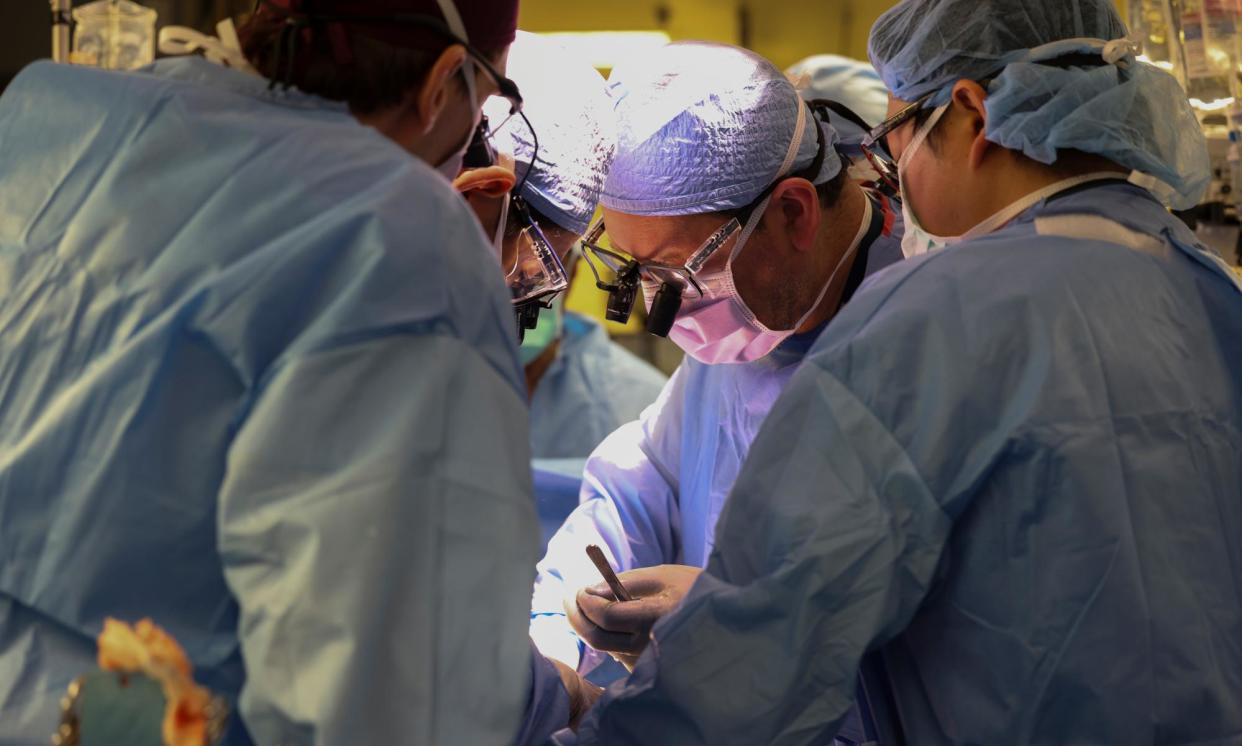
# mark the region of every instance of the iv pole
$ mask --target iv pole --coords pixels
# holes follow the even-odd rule
[[[56,62],[65,63],[69,61],[70,52],[71,28],[71,12],[72,0],[49,0],[51,9],[52,59]]]

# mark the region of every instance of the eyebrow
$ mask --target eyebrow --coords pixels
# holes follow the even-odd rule
[[[646,266],[652,264],[657,264],[674,267],[681,267],[690,257],[689,255],[679,261],[665,261],[664,258],[669,253],[676,251],[676,247],[670,247],[666,245],[656,250],[648,259],[638,261],[641,266]],[[634,259],[633,253],[610,238],[614,249]]]

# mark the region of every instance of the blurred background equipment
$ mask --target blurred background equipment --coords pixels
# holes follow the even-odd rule
[[[1242,198],[1242,158],[1238,149],[1242,134],[1242,0],[1130,0],[1128,21],[1132,34],[1142,42],[1144,55],[1139,59],[1172,73],[1184,87],[1207,137],[1213,165],[1213,180],[1202,205],[1182,215],[1203,241],[1234,266],[1242,265],[1242,245],[1239,240],[1239,202]]]
[[[155,55],[155,30],[158,12],[130,0],[96,0],[72,10],[73,39],[70,60],[75,64],[90,65],[106,69],[124,70],[135,69],[151,63]],[[61,19],[54,19],[54,34],[61,34]]]

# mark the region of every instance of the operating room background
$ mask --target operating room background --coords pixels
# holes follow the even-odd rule
[[[609,32],[659,32],[671,39],[704,39],[748,46],[783,68],[809,55],[832,52],[865,60],[868,32],[877,18],[897,0],[655,0],[612,2],[583,2],[579,0],[522,0],[520,26],[528,31],[554,33]],[[0,90],[25,64],[50,54],[49,7],[47,0],[0,0]],[[159,13],[158,25],[188,25],[209,33],[220,18],[245,14],[253,5],[253,0],[139,0]],[[673,344],[642,333],[637,314],[627,326],[608,323],[609,331],[623,344],[669,373],[677,366],[682,354]],[[600,318],[604,315],[605,296],[594,289],[589,272],[577,282],[565,306]],[[611,60],[642,52],[640,46],[629,52],[623,39],[595,62],[607,74]],[[1124,17],[1127,0],[1117,0]],[[89,0],[74,0],[75,8]]]

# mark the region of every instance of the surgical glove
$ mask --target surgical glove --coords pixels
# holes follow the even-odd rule
[[[569,696],[570,706],[570,716],[569,727],[576,731],[581,718],[592,707],[602,694],[603,689],[593,684],[582,677],[573,669],[561,662],[553,659],[548,659],[555,665],[559,673],[563,684]]]
[[[596,650],[609,653],[631,672],[649,640],[651,629],[657,621],[675,608],[688,592],[701,572],[701,568],[678,565],[662,565],[657,567],[641,568],[621,573],[617,576],[634,600],[627,602],[618,602],[606,583],[579,589],[574,597],[565,599],[565,609],[570,623],[584,642]]]

